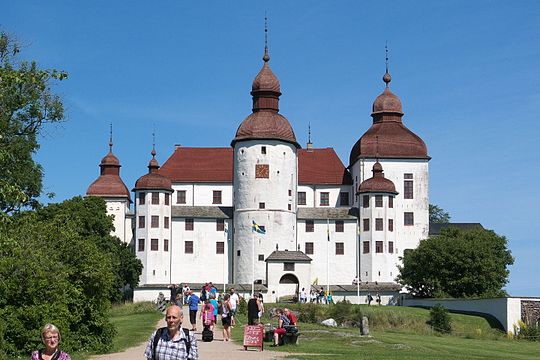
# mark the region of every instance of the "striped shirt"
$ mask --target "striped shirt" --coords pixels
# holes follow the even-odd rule
[[[156,360],[199,360],[197,341],[193,332],[190,332],[188,340],[183,330],[184,329],[179,329],[176,339],[170,339],[168,331],[163,331],[156,347]],[[153,353],[153,340],[156,333],[155,330],[149,340],[144,355],[148,359],[152,359]],[[186,343],[185,341],[189,341],[191,345],[189,354],[187,354]]]

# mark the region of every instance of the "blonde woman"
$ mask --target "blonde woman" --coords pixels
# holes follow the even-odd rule
[[[43,328],[41,332],[41,336],[43,344],[45,345],[45,349],[32,352],[31,360],[71,360],[70,355],[60,350],[58,346],[61,339],[60,333],[58,329],[55,325],[51,324],[46,324]]]

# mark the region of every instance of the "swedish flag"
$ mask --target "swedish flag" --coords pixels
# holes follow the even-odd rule
[[[252,232],[256,232],[263,235],[267,232],[266,231],[264,227],[259,225],[253,220],[252,221]]]

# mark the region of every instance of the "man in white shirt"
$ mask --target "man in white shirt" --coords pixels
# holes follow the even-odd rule
[[[240,303],[240,298],[238,294],[236,292],[234,288],[231,288],[230,292],[230,296],[231,316],[231,324],[232,326],[236,325],[235,322],[235,317],[239,303]]]

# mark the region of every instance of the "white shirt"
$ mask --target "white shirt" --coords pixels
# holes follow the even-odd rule
[[[230,301],[231,309],[233,309],[233,310],[237,308],[237,305],[239,301],[239,296],[235,291],[230,297]]]

